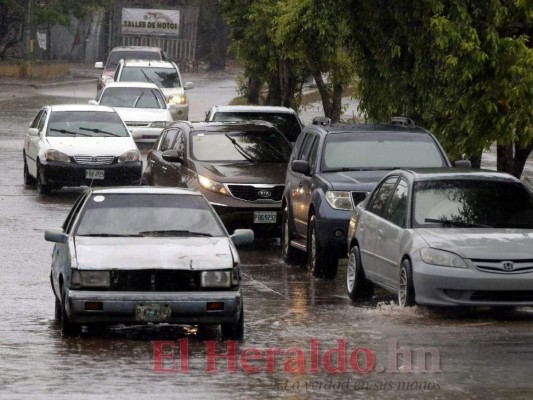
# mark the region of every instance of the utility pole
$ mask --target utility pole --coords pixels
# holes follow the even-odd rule
[[[27,0],[27,6],[25,26],[24,37],[24,52],[25,60],[31,60],[33,57],[33,53],[34,49],[33,46],[32,29],[31,25],[32,21],[32,0]]]

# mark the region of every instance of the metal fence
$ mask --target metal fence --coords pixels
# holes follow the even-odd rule
[[[121,46],[153,46],[162,48],[170,57],[172,59],[180,63],[195,60],[196,40],[168,38],[160,36],[147,36],[125,35],[121,35]]]

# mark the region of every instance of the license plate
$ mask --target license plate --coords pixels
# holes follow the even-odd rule
[[[257,211],[255,212],[254,213],[254,223],[262,224],[269,223],[276,223],[277,217],[277,212],[273,211]]]
[[[168,306],[161,304],[151,304],[147,305],[136,305],[136,318],[138,321],[149,322],[160,322],[165,321],[169,318],[171,314],[171,310]]]
[[[88,169],[85,171],[85,175],[86,179],[104,179],[104,175],[105,171],[104,170]]]

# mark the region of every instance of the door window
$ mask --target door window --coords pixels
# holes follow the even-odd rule
[[[406,181],[402,179],[400,179],[392,196],[390,202],[388,209],[385,215],[385,218],[394,224],[401,227],[405,227],[407,218],[408,208],[408,185]]]
[[[168,130],[162,140],[161,144],[160,151],[164,152],[165,151],[173,148],[177,135],[177,130],[175,129],[171,129],[173,130]]]
[[[383,217],[388,205],[389,198],[396,184],[398,178],[397,176],[393,176],[386,179],[376,191],[373,196],[370,202],[368,209],[371,212]]]

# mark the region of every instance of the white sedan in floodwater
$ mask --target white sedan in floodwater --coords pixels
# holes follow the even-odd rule
[[[164,95],[159,87],[152,83],[144,82],[110,82],[101,90],[97,94],[94,100],[89,101],[90,104],[97,105],[106,105],[114,108],[124,121],[130,132],[134,140],[139,143],[150,143],[155,141],[163,129],[172,124],[173,120],[171,112],[172,106],[167,103]]]
[[[442,170],[395,170],[386,175],[368,198],[357,206],[351,219],[348,238],[349,254],[346,279],[347,291],[352,300],[356,301],[371,297],[375,284],[397,294],[400,306],[419,304],[442,306],[533,306],[533,197],[527,188],[517,179],[507,174],[490,171],[462,171],[446,169]]]

